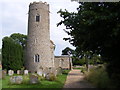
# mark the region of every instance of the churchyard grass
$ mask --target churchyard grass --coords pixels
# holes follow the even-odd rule
[[[2,89],[2,79],[0,79],[0,90]]]
[[[29,81],[29,75],[25,76],[24,74],[23,77],[24,80],[22,84],[14,85],[16,84],[10,84],[9,80],[10,78],[11,77],[7,75],[5,79],[2,80],[2,88],[62,88],[65,82],[67,75],[67,73],[71,70],[66,70],[65,69],[64,74],[60,75],[58,75],[55,81],[50,81],[43,79],[45,78],[39,79],[40,81],[40,83],[36,84],[30,84]]]

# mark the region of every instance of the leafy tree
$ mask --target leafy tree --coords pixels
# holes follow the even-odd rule
[[[24,54],[24,49],[26,44],[26,40],[27,36],[22,34],[16,33],[13,34],[9,37],[4,37],[2,40],[2,61],[3,69],[7,69],[7,70],[11,69],[16,71],[17,70],[22,68],[24,64],[24,56],[23,58]]]
[[[106,2],[94,2],[89,3],[81,2],[78,4],[80,4],[78,8],[76,13],[74,12],[68,12],[67,10],[63,11],[62,10],[58,11],[58,12],[63,19],[56,25],[58,26],[62,24],[63,24],[67,27],[63,30],[71,37],[65,38],[64,39],[64,40],[68,40],[72,45],[76,47],[80,54],[82,52],[80,51],[88,52],[86,51],[91,51],[94,53],[100,54],[102,58],[102,60],[107,62],[108,64],[107,71],[108,71],[110,76],[114,75],[112,74],[116,74],[120,73],[120,67],[119,63],[120,57],[119,58],[120,44],[120,2],[114,2],[110,3]],[[116,77],[120,79],[119,75]]]
[[[2,53],[2,61],[3,69],[5,69],[9,70],[10,69],[15,70],[20,69],[23,65],[22,51],[23,52],[22,46],[21,46],[17,43],[15,43],[13,39],[10,37],[5,37],[3,38]]]
[[[70,52],[70,54],[74,54],[74,50],[68,47],[67,47],[63,50],[62,51],[62,55],[68,55],[68,52]]]
[[[15,39],[15,42],[19,44],[24,48],[25,48],[27,39],[27,35],[22,34],[18,33],[15,33],[10,36],[14,41]]]

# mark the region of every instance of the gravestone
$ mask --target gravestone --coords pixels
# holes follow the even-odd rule
[[[28,70],[24,70],[24,75],[28,75]]]
[[[11,76],[15,73],[14,72],[13,70],[9,70],[8,73],[9,76]]]
[[[48,81],[50,79],[49,72],[46,76],[45,74],[45,77]]]
[[[2,78],[4,79],[6,77],[7,71],[6,70],[2,70]]]
[[[43,73],[43,77],[47,76],[45,75],[47,74]]]
[[[58,68],[57,69],[57,75],[62,75],[62,68],[60,67]]]
[[[44,75],[43,74],[43,70],[41,69],[37,71],[37,74],[40,76]]]
[[[23,80],[23,77],[21,76],[11,76],[10,79],[10,83],[13,84],[21,84]]]
[[[23,75],[24,74],[24,70],[20,70],[20,74]]]
[[[47,67],[43,69],[44,74],[47,75],[49,72],[49,68]]]
[[[20,70],[17,70],[17,74],[19,75],[20,74]]]
[[[31,74],[30,77],[30,82],[31,84],[35,84],[39,83],[38,76],[35,74]]]
[[[0,70],[0,79],[2,79],[2,70]]]
[[[57,74],[57,71],[55,67],[51,67],[51,69],[49,69],[49,73],[53,73],[56,77]]]

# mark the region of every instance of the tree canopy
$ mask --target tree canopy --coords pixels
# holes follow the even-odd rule
[[[62,51],[62,55],[68,55],[68,53],[72,54],[73,55],[75,51],[72,49],[68,47],[67,47],[63,50]]]
[[[63,10],[58,11],[58,12],[63,19],[56,25],[58,26],[62,24],[64,24],[66,28],[63,30],[71,37],[65,38],[64,39],[64,40],[68,40],[73,46],[75,46],[78,53],[81,53],[81,51],[85,51],[84,52],[88,51],[92,51],[92,53],[96,53],[101,55],[102,59],[108,63],[108,70],[109,74],[118,73],[120,73],[120,67],[119,63],[120,57],[119,58],[120,44],[120,2],[88,2],[80,2],[76,13],[74,12],[68,12],[67,10],[63,11]]]
[[[24,42],[26,42],[26,38],[27,36],[22,34],[16,33],[13,34],[9,37],[4,37],[2,40],[2,63],[3,69],[8,69],[6,70],[12,69],[13,70],[17,70],[22,68],[24,63],[24,56],[23,58],[24,53],[24,49],[22,48],[24,48],[26,43]]]

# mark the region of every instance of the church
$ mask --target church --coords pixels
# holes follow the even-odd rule
[[[29,7],[28,20],[28,32],[27,45],[25,57],[25,65],[26,69],[27,69],[32,72],[35,72],[41,69],[44,71],[47,68],[54,68],[71,69],[72,67],[72,61],[71,57],[67,55],[65,56],[54,56],[55,45],[53,41],[51,40],[50,39],[50,23],[49,12],[50,14],[49,8],[49,4],[48,4],[45,2],[39,1],[41,2],[36,2],[30,3]]]

